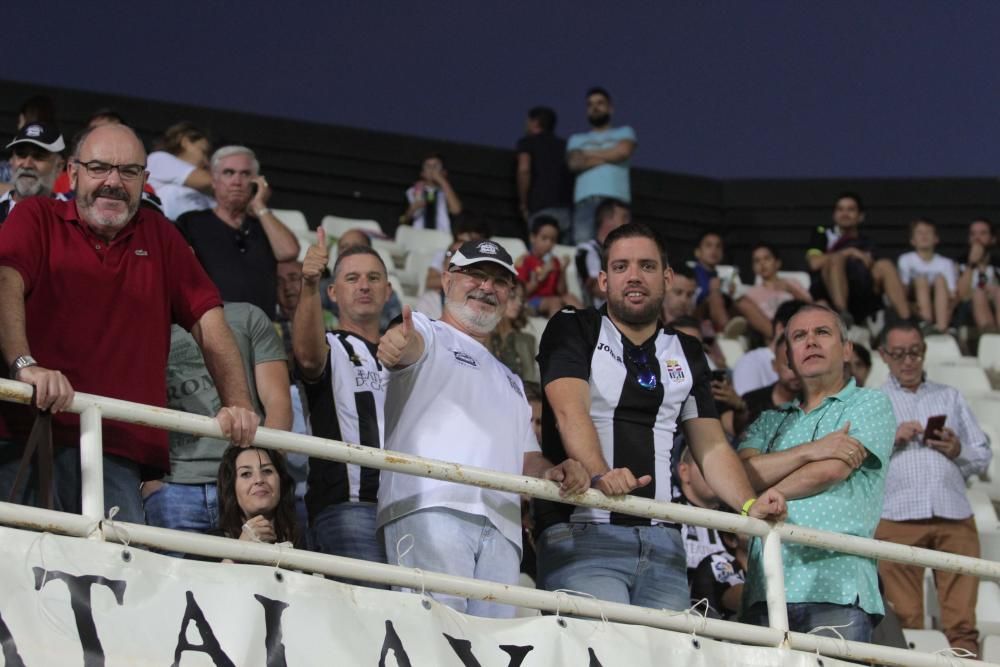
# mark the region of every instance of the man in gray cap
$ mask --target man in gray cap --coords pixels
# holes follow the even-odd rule
[[[405,305],[401,322],[387,331],[380,340],[377,358],[391,371],[385,401],[385,449],[515,474],[526,474],[560,482],[563,493],[579,493],[589,488],[589,479],[579,463],[569,458],[556,468],[542,456],[532,428],[531,413],[520,379],[490,353],[485,343],[503,315],[517,276],[509,253],[492,240],[466,241],[454,254],[442,278],[445,300],[441,320],[433,321]],[[377,524],[384,537],[389,563],[510,584],[517,582],[521,557],[521,514],[518,494],[383,471],[378,494]],[[433,597],[453,608],[476,616],[512,617],[514,608],[492,602],[434,593]]]
[[[0,197],[0,224],[2,224],[16,204],[25,198],[38,195],[43,196],[51,195],[54,182],[66,164],[61,154],[66,148],[62,135],[54,125],[47,123],[35,122],[24,125],[6,148],[11,150],[12,188]]]

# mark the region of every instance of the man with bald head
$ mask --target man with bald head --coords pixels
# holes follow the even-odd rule
[[[132,130],[124,125],[107,125],[84,132],[69,165],[75,198],[69,202],[34,196],[19,204],[6,221],[0,239],[0,350],[10,368],[9,377],[35,386],[37,407],[59,414],[71,405],[75,390],[158,406],[165,406],[164,378],[170,343],[170,326],[174,321],[190,331],[199,345],[224,405],[216,417],[223,433],[239,446],[251,443],[257,426],[238,349],[223,316],[219,294],[179,232],[161,214],[139,204],[147,173],[145,148]],[[166,432],[107,420],[103,426],[105,508],[119,506],[118,520],[144,522],[139,489],[141,481],[158,478],[170,469]],[[80,512],[80,463],[73,448],[80,439],[76,415],[56,414],[53,421],[54,463],[54,507],[65,511]],[[32,416],[24,407],[0,402],[0,493],[5,499],[12,488]],[[20,503],[38,503],[33,489],[21,489],[14,499]]]

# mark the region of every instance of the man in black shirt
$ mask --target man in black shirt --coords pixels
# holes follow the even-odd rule
[[[865,217],[861,196],[846,191],[838,197],[833,212],[833,225],[817,227],[807,248],[806,258],[812,279],[811,293],[815,301],[825,301],[842,316],[849,314],[859,324],[882,308],[885,294],[899,319],[908,319],[911,315],[909,303],[894,262],[887,258],[878,258],[875,247],[871,240],[859,233],[859,228]]]
[[[773,367],[778,376],[778,380],[772,384],[746,393],[742,395],[745,406],[744,412],[735,419],[735,429],[738,437],[742,437],[747,427],[755,421],[764,411],[769,410],[795,399],[801,391],[801,381],[792,368],[788,365],[787,349],[785,336],[782,332],[775,341]]]
[[[191,245],[201,263],[218,288],[224,301],[250,302],[259,307],[273,319],[276,315],[277,288],[276,263],[297,258],[300,246],[293,233],[266,206],[272,192],[266,179],[259,174],[259,164],[252,150],[241,146],[226,146],[216,151],[210,160],[216,208],[190,212],[179,217],[175,223]]]
[[[571,243],[570,235],[572,198],[572,179],[565,162],[566,141],[554,134],[557,119],[556,114],[551,108],[540,106],[530,109],[526,125],[526,135],[517,142],[517,184],[520,212],[529,229],[534,218],[543,215],[551,216],[559,221],[561,243]]]

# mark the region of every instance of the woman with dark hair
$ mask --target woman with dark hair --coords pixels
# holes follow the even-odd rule
[[[147,161],[149,180],[162,202],[164,214],[172,220],[189,211],[213,208],[215,204],[213,197],[212,176],[209,163],[211,146],[207,133],[193,124],[185,121],[169,127],[157,143],[155,151],[149,154]]]
[[[295,517],[295,483],[288,470],[284,455],[278,451],[255,447],[242,448],[230,447],[223,455],[218,474],[219,532],[226,537],[269,543],[298,542],[299,533]]]
[[[502,318],[489,338],[489,348],[493,355],[525,382],[539,382],[539,370],[534,358],[537,348],[534,336],[522,330],[527,323],[524,300],[525,296],[525,287],[523,283],[517,282],[511,292]]]

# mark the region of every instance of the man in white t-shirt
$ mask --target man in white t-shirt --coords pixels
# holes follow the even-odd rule
[[[502,317],[517,275],[511,257],[499,244],[488,240],[468,241],[454,253],[448,270],[442,275],[445,302],[441,320],[433,321],[405,306],[402,321],[382,335],[377,357],[391,371],[385,406],[386,449],[509,473],[543,477],[560,483],[563,494],[577,494],[589,488],[589,478],[580,463],[570,459],[554,468],[542,455],[532,429],[531,412],[520,379],[492,355],[484,344]],[[518,581],[521,554],[521,509],[517,494],[386,471],[379,486],[377,524],[383,533],[389,563],[514,585]],[[479,616],[513,617],[513,608],[493,602],[435,593],[433,597],[456,610]]]

